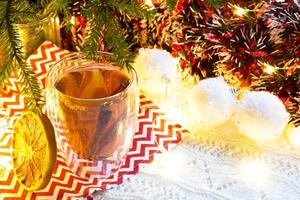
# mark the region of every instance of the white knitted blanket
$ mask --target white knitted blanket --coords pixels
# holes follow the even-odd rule
[[[138,174],[117,187],[113,189],[95,194],[96,199],[115,200],[135,200],[139,199],[148,200],[189,199],[193,200],[197,199],[204,200],[280,200],[296,200],[300,199],[300,150],[290,145],[284,137],[277,141],[263,145],[258,145],[244,137],[238,134],[235,128],[230,122],[220,127],[210,130],[194,131],[194,133],[183,142],[169,152],[168,156],[175,157],[175,161],[169,163],[167,156],[161,159],[168,160],[159,165],[157,163],[147,167]]]

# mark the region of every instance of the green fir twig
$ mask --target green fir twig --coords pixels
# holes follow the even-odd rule
[[[5,82],[12,72],[16,70],[17,72],[18,78],[21,84],[21,91],[24,96],[27,97],[28,103],[27,105],[29,109],[40,114],[41,110],[40,105],[43,101],[42,90],[33,71],[31,67],[27,65],[24,56],[24,51],[23,53],[24,45],[22,44],[21,35],[15,23],[19,20],[32,20],[35,16],[32,14],[30,5],[26,2],[17,4],[14,0],[8,0],[2,5],[0,10],[1,12],[0,34],[1,36],[0,41],[1,45],[5,48],[5,61],[3,66],[1,66],[0,81],[0,87],[4,86]],[[22,12],[21,17],[24,19],[20,19],[20,16],[15,15]]]

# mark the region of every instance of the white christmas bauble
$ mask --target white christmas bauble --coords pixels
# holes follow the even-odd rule
[[[178,76],[177,71],[178,60],[171,55],[171,54],[164,50],[156,49],[147,49],[141,48],[138,55],[135,60],[134,67],[136,71],[138,76],[139,86],[143,91],[154,94],[165,94],[167,85],[173,84],[178,80]]]
[[[196,85],[194,87],[191,92],[189,104],[191,116],[195,122],[203,126],[214,126],[219,125],[223,123],[229,119],[232,115],[234,110],[236,101],[233,93],[230,88],[225,81],[223,77],[218,77],[216,78],[208,78],[201,81]]]
[[[234,115],[234,119],[238,128],[240,133],[258,142],[265,142],[276,139],[280,136],[287,124],[289,120],[289,115],[280,99],[276,96],[271,93],[263,91],[254,91],[250,92],[246,92],[240,101],[237,105],[236,111]]]

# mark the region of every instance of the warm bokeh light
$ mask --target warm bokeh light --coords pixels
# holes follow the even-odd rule
[[[168,152],[166,151],[156,157],[154,162],[151,164],[150,169],[154,171],[155,173],[160,175],[169,179],[174,179],[179,178],[180,175],[185,171],[187,167],[185,165],[185,157],[182,153],[178,152],[170,151]]]
[[[266,185],[269,178],[269,167],[263,161],[257,160],[250,160],[248,161],[244,161],[240,166],[240,174],[241,178],[245,183],[250,185],[253,186],[258,186],[258,187]]]
[[[56,25],[60,25],[60,21],[58,16],[56,16],[55,19],[55,23]]]
[[[191,130],[195,127],[197,120],[198,114],[194,117],[193,113],[189,112],[189,104],[192,102],[189,102],[189,98],[187,98],[190,94],[190,89],[182,86],[180,86],[181,82],[176,82],[169,85],[174,88],[169,88],[169,91],[162,94],[156,98],[151,96],[151,94],[145,94],[151,98],[156,105],[158,105],[165,115],[167,119],[171,121],[175,121],[176,123],[180,123],[181,125],[189,130]],[[178,87],[173,87],[175,85]]]
[[[188,108],[187,107],[183,105],[177,105],[176,102],[172,101],[164,101],[160,103],[159,106],[163,111],[164,112],[167,119],[180,123],[185,126],[189,126],[189,124],[191,121],[187,115],[188,114],[184,111]]]
[[[274,67],[269,64],[265,63],[265,65],[264,63],[265,67],[264,71],[269,74],[270,74],[274,73],[275,69],[275,67]]]
[[[149,6],[150,8],[154,8],[154,6],[152,2],[152,0],[145,0],[144,4]]]
[[[245,15],[247,12],[247,10],[238,6],[234,6],[234,14],[241,17]]]
[[[70,24],[74,26],[75,24],[75,16],[72,16],[70,20]]]
[[[295,147],[300,148],[300,126],[296,128],[293,128],[289,134],[289,137],[288,135],[290,143],[294,145]]]

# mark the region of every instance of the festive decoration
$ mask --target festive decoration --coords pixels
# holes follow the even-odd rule
[[[23,95],[27,97],[26,101],[28,108],[38,113],[41,113],[41,107],[44,101],[41,87],[36,78],[36,75],[29,64],[26,63],[27,56],[31,53],[24,55],[24,49],[29,48],[25,45],[32,45],[26,40],[24,40],[24,36],[20,27],[16,26],[18,24],[23,24],[35,26],[39,20],[53,13],[60,12],[64,20],[63,24],[69,26],[75,25],[69,9],[69,2],[64,0],[40,0],[42,1],[28,0],[15,1],[9,0],[0,1],[0,44],[5,47],[5,61],[3,62],[2,54],[0,57],[1,61],[0,72],[0,86],[3,87],[8,78],[16,69],[18,78],[20,79]],[[121,1],[107,0],[102,3],[95,1],[88,1],[86,4],[84,0],[82,4],[80,2],[79,7],[84,6],[82,14],[89,23],[85,40],[82,49],[92,57],[96,55],[100,41],[104,41],[108,49],[115,54],[117,64],[121,67],[131,67],[132,55],[127,43],[126,43],[116,15],[117,12],[125,12],[136,17],[145,18],[150,14],[146,6],[140,6],[134,1]],[[77,7],[78,5],[77,1],[70,1],[70,4]],[[34,33],[30,32],[31,37],[38,35],[40,33]],[[78,14],[78,10],[73,9],[73,14]],[[50,34],[54,32],[49,29]],[[37,46],[30,48],[34,50]],[[39,41],[39,45],[44,41]],[[71,31],[71,35],[78,35],[72,33]]]
[[[142,84],[149,81],[143,88],[151,93],[157,93],[164,96],[168,116],[174,117],[182,122],[191,118],[206,126],[215,126],[227,121],[235,110],[234,118],[241,133],[258,142],[265,142],[279,137],[288,121],[288,110],[292,121],[296,126],[300,124],[299,92],[300,74],[299,46],[300,14],[299,0],[239,1],[226,1],[221,5],[222,0],[178,0],[165,0],[175,8],[174,12],[166,9],[165,1],[122,1],[106,0],[100,3],[96,1],[74,0],[68,1],[62,0],[44,1],[42,7],[52,10],[59,8],[60,3],[64,3],[63,9],[68,7],[75,8],[79,5],[83,12],[75,9],[69,23],[74,26],[69,35],[77,39],[73,45],[93,56],[97,50],[109,50],[116,54],[119,66],[128,67],[133,59],[131,50],[135,51],[141,47],[148,48],[166,49],[175,57],[179,58],[183,76],[188,73],[201,79],[210,78],[202,81],[190,91],[180,84],[176,67],[166,67],[173,58],[165,52],[151,60],[146,56],[137,61],[146,65],[137,70],[141,77]],[[89,173],[90,180],[84,180],[73,174],[67,166],[73,164],[74,154],[69,150],[66,161],[60,151],[51,186],[40,192],[30,194],[17,184],[9,166],[3,167],[8,162],[11,134],[0,130],[2,147],[0,151],[1,156],[0,171],[1,183],[6,187],[0,187],[0,193],[6,197],[16,198],[49,198],[54,190],[56,198],[63,199],[70,195],[75,198],[93,191],[97,188],[107,189],[114,185],[122,183],[124,179],[137,172],[141,164],[151,162],[157,153],[162,152],[166,153],[158,162],[157,167],[164,175],[171,177],[185,170],[185,158],[177,154],[167,154],[164,149],[169,149],[181,140],[182,130],[179,125],[171,124],[161,114],[159,109],[143,96],[141,102],[139,131],[133,141],[133,147],[125,159],[124,164],[116,174],[103,181],[99,181],[89,162],[82,162],[74,166],[78,173]],[[48,59],[35,58],[29,67],[19,51],[24,45],[18,43],[19,34],[12,26],[14,20],[28,15],[24,8],[30,9],[27,4],[13,5],[14,1],[0,1],[0,34],[5,34],[0,39],[8,43],[7,55],[9,62],[3,63],[0,55],[0,83],[9,82],[1,93],[4,110],[0,110],[0,114],[7,113],[11,116],[24,110],[24,99],[30,98],[29,103],[30,108],[39,107],[42,103],[42,92],[39,88],[38,81],[44,82],[45,72],[51,62],[63,55],[48,49],[42,53]],[[264,185],[269,177],[269,167],[259,161],[246,161],[241,167],[240,177],[247,183],[260,187]],[[226,82],[235,88],[273,92],[249,92],[242,95],[236,111],[234,96]],[[297,146],[299,142],[299,127],[290,132],[288,136],[292,144]],[[17,84],[7,78],[19,64],[20,68],[17,77],[23,81]],[[186,116],[176,110],[178,105],[189,105],[192,115]],[[149,22],[143,16],[154,10],[158,12]],[[24,98],[19,95],[19,87],[22,84],[26,86],[20,89],[28,96]],[[110,167],[109,162],[100,167]],[[64,39],[64,44],[68,46],[69,41]],[[221,75],[225,78],[211,79]],[[144,3],[150,7],[139,6]],[[39,71],[36,79],[35,71]],[[37,67],[42,62],[42,68]],[[61,145],[67,144],[62,140]],[[211,7],[216,4],[220,7]],[[170,100],[169,96],[175,97]],[[127,36],[126,41],[123,35]],[[154,88],[152,84],[157,84]]]
[[[126,30],[127,40],[132,44],[132,48],[147,47],[154,47],[164,48],[180,59],[180,64],[184,71],[190,70],[190,74],[197,76],[201,79],[222,75],[230,85],[258,91],[269,91],[279,97],[291,115],[290,121],[297,125],[300,125],[300,86],[300,59],[300,37],[299,33],[300,27],[300,16],[299,1],[284,0],[280,1],[227,1],[217,8],[211,7],[208,2],[195,0],[188,1],[180,0],[174,12],[169,12],[165,9],[163,4],[156,4],[157,13],[154,19],[148,22],[128,17],[123,18],[123,25]],[[131,35],[144,35],[144,37],[135,37]]]
[[[223,123],[231,117],[235,107],[235,99],[233,93],[227,84],[221,76],[216,78],[209,78],[201,81],[192,89],[189,102],[190,102],[190,111],[194,119],[203,126],[213,126],[218,125]]]
[[[28,0],[16,1],[11,1],[1,1],[0,6],[0,45],[4,47],[4,51],[2,51],[4,59],[1,63],[0,70],[0,87],[3,87],[7,83],[6,81],[13,72],[21,82],[22,91],[23,95],[27,97],[26,100],[28,108],[36,112],[41,112],[40,107],[43,103],[43,99],[41,87],[37,81],[35,74],[30,65],[26,64],[26,57],[32,53],[47,37],[55,40],[59,39],[59,35],[54,36],[55,33],[59,33],[57,21],[55,18],[51,18],[51,15],[56,12],[57,9],[61,9],[62,3],[57,1],[55,4],[50,4],[47,0],[41,1],[34,6]]]
[[[139,79],[139,85],[141,89],[147,93],[153,94],[168,95],[168,88],[178,82],[179,76],[177,70],[178,61],[170,55],[167,51],[158,49],[143,49],[143,48],[139,50],[139,53],[135,60],[134,66],[137,72]]]
[[[238,128],[240,133],[245,135],[250,138],[258,142],[265,142],[276,139],[281,135],[289,120],[289,115],[286,110],[283,104],[279,99],[279,98],[268,92],[263,91],[259,92],[254,91],[252,92],[246,92],[238,103],[237,108],[234,115],[234,119]]]
[[[130,3],[123,1],[116,4],[112,1],[108,0],[102,5],[92,1],[74,0],[68,2],[59,0],[51,1],[46,0],[40,1],[30,0],[31,3],[36,3],[41,13],[48,13],[52,11],[63,11],[64,19],[63,24],[73,25],[72,31],[65,34],[63,41],[64,46],[78,50],[84,50],[94,55],[97,49],[106,50],[111,50],[118,55],[119,64],[123,66],[129,64],[133,57],[122,35],[126,35],[126,42],[130,44],[131,50],[135,50],[141,47],[151,48],[156,47],[166,49],[179,58],[182,68],[201,79],[208,77],[223,75],[227,82],[235,86],[249,87],[254,90],[264,90],[272,92],[282,100],[291,115],[291,121],[298,125],[300,121],[299,94],[299,51],[299,34],[300,20],[299,1],[284,0],[280,1],[239,1],[229,2],[210,0],[203,1],[193,0],[181,0],[176,4],[176,0],[160,1],[135,1]],[[21,78],[31,77],[24,89],[31,100],[30,107],[32,108],[42,100],[39,96],[38,86],[34,82],[28,65]],[[31,14],[27,1],[22,4],[22,8],[4,1],[2,11],[14,10],[14,13],[22,12],[22,21],[35,20]],[[12,71],[12,66],[1,69],[1,81],[5,79]],[[151,14],[154,9],[156,13],[151,20],[145,20],[143,13]],[[98,16],[96,10],[105,11],[106,5],[111,6],[105,15]],[[8,18],[11,16],[3,14],[5,21],[18,22],[19,18]],[[14,34],[12,46],[18,44],[14,38],[19,35]],[[2,33],[8,34],[8,26],[3,29]],[[100,29],[107,23],[108,30]],[[167,7],[175,7],[174,11],[168,10]],[[6,42],[9,37],[1,37]],[[6,55],[18,55],[14,52]],[[101,16],[108,16],[107,20]],[[75,40],[68,40],[69,36]]]

